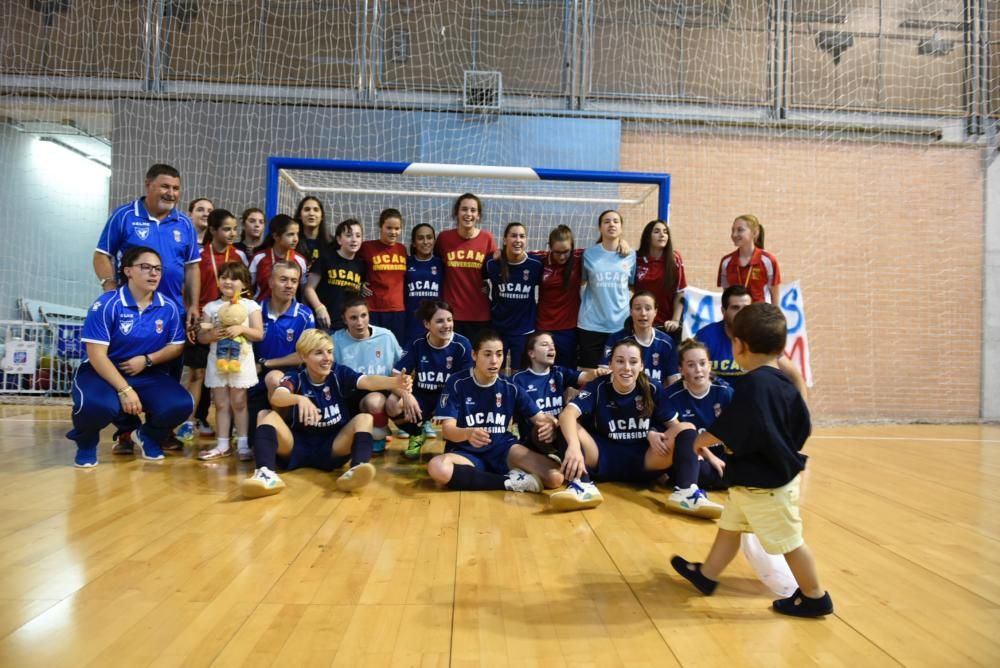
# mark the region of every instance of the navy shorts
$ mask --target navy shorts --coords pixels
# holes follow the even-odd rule
[[[646,470],[645,465],[645,455],[649,445],[644,442],[640,444],[635,442],[627,443],[616,443],[599,434],[593,434],[599,453],[597,466],[590,472],[595,481],[645,483],[655,480],[668,469],[654,470]]]
[[[510,433],[491,435],[492,442],[484,448],[477,448],[466,442],[454,444],[448,443],[445,452],[457,454],[469,460],[475,468],[481,471],[506,475],[510,469],[507,459],[510,449],[519,441]]]
[[[279,462],[288,471],[300,468],[312,468],[327,471],[332,471],[340,468],[350,460],[350,455],[333,455],[332,445],[339,431],[327,434],[309,434],[302,432],[293,431],[293,448],[287,459],[282,458]]]

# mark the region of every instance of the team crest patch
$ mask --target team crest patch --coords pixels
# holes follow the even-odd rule
[[[447,356],[445,362],[446,360],[446,369],[450,370],[452,367],[453,361],[453,357],[451,356]]]
[[[132,320],[128,320],[120,322],[119,327],[120,330],[123,334],[128,335],[132,329],[134,324]]]
[[[635,396],[635,406],[637,411],[641,413],[644,409],[644,402],[642,396]]]
[[[721,404],[717,403],[713,405],[713,410],[715,417],[719,417],[721,413]]]
[[[287,329],[286,332],[286,338],[287,342],[292,342],[294,338],[294,330],[292,329]]]
[[[376,349],[375,352],[375,357],[378,359],[380,359],[382,355],[382,353],[381,349]]]
[[[502,404],[502,400],[503,398],[502,393],[498,393],[495,395],[496,399],[496,406],[501,408]]]
[[[180,243],[181,241],[181,234],[180,230],[173,230],[173,235],[175,242]]]
[[[549,381],[549,385],[550,391],[554,393],[557,392],[557,388],[556,383],[554,378],[550,378]]]
[[[530,273],[529,270],[524,270],[523,273],[523,279],[524,281],[528,281],[530,277]]]
[[[323,388],[323,392],[324,398],[328,401],[332,400],[332,394],[329,386],[324,386]]]
[[[436,275],[437,273],[437,268],[436,266],[432,266],[430,269],[432,275]]]
[[[157,334],[162,334],[164,329],[164,324],[163,320],[156,320],[155,323],[155,329]]]
[[[135,231],[140,240],[146,240],[149,235],[149,227],[136,227]]]
[[[653,366],[655,366],[659,365],[659,361],[660,357],[659,353],[653,353],[652,355],[651,362]]]

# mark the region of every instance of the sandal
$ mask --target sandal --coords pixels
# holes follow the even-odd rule
[[[223,450],[217,447],[212,448],[207,450],[203,450],[198,453],[197,459],[203,461],[210,461],[228,457],[232,453],[232,449],[230,448]]]

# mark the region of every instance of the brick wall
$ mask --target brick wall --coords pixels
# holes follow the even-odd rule
[[[665,171],[673,174],[671,223],[691,284],[713,289],[719,258],[734,249],[728,235],[733,218],[742,213],[755,213],[766,226],[766,247],[779,258],[784,281],[802,281],[815,382],[810,401],[818,419],[840,420],[977,418],[980,412],[983,254],[983,179],[978,149],[910,146],[843,141],[829,143],[792,139],[738,138],[670,135],[639,125],[623,130],[622,170]],[[644,221],[631,220],[626,227],[636,243]]]

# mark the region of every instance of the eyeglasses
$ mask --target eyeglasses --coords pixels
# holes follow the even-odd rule
[[[147,263],[141,263],[132,265],[132,267],[138,267],[142,272],[150,274],[161,274],[163,270],[162,265],[154,265]]]

